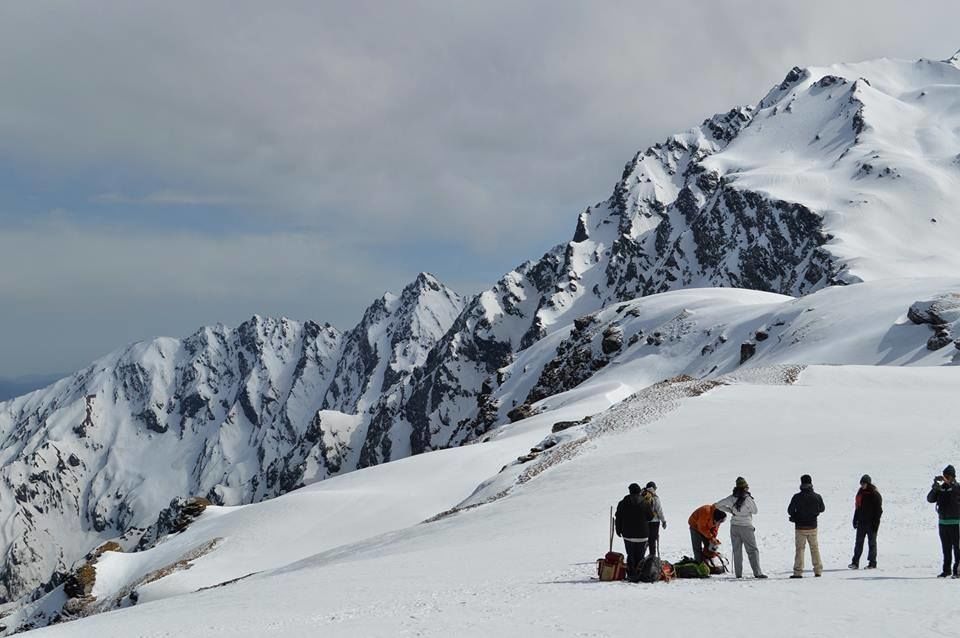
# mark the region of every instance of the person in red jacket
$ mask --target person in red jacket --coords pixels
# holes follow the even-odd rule
[[[692,513],[688,520],[694,557],[696,561],[700,562],[704,561],[704,548],[713,551],[720,544],[719,535],[719,526],[726,518],[726,513],[711,504],[701,506]]]

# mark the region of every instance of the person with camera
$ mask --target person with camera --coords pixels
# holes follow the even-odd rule
[[[868,562],[867,569],[875,569],[877,565],[877,535],[882,514],[882,497],[868,474],[864,474],[860,480],[860,487],[855,498],[855,509],[853,519],[853,526],[856,531],[855,549],[849,569],[858,569],[864,546],[864,539],[868,540]]]
[[[735,576],[742,579],[743,569],[743,550],[745,545],[750,565],[756,579],[767,579],[766,575],[762,573],[759,562],[759,554],[752,517],[759,512],[756,503],[749,490],[749,485],[743,477],[736,477],[735,486],[731,495],[716,503],[716,507],[732,515],[730,527],[733,552]]]
[[[927,496],[927,502],[936,504],[939,521],[939,533],[943,555],[943,570],[937,577],[944,578],[951,576],[955,578],[960,578],[960,486],[957,482],[955,469],[951,464],[943,469],[942,476],[936,476],[930,491]]]

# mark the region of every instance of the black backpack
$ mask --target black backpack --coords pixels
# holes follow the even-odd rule
[[[657,556],[647,556],[640,564],[637,569],[636,578],[641,582],[651,583],[659,581],[662,577],[662,562]]]

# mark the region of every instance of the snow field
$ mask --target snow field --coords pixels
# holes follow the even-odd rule
[[[793,386],[756,385],[743,381],[688,400],[656,422],[594,439],[580,456],[551,468],[499,501],[434,522],[381,533],[356,511],[379,497],[390,502],[407,493],[406,509],[433,505],[456,494],[441,494],[452,474],[469,455],[485,456],[497,443],[472,446],[413,458],[333,480],[269,502],[243,508],[238,514],[327,489],[346,497],[346,478],[363,498],[348,499],[337,516],[320,518],[305,500],[286,509],[286,526],[311,532],[277,544],[303,546],[304,538],[330,533],[330,548],[290,564],[213,590],[161,598],[158,580],[155,602],[35,632],[39,636],[351,636],[626,635],[642,623],[644,631],[661,636],[685,636],[708,627],[715,636],[774,635],[855,636],[943,635],[957,620],[950,612],[959,584],[934,578],[940,561],[935,512],[924,500],[932,476],[960,453],[960,436],[951,415],[959,369],[844,367],[808,367]],[[726,577],[651,585],[596,582],[593,561],[606,550],[607,512],[631,481],[657,480],[669,525],[662,538],[662,555],[670,560],[690,551],[685,519],[694,508],[727,495],[737,474],[748,478],[761,511],[755,519],[763,568],[772,578],[764,582]],[[802,473],[811,473],[828,509],[821,517],[820,540],[826,571],[824,579],[787,580],[793,559],[793,531],[784,511]],[[884,496],[885,515],[880,534],[879,571],[847,571],[853,544],[852,506],[860,474],[870,473]],[[276,516],[262,515],[242,525],[252,539],[262,530],[260,547],[240,540],[231,548],[230,515],[202,519],[183,536],[224,535],[224,545],[173,578],[188,579],[194,570],[228,574],[222,564],[214,569],[217,553],[254,565],[271,535]],[[334,546],[337,540],[369,536],[366,540]],[[725,525],[720,535],[729,554],[729,532]],[[529,426],[523,442],[526,446],[538,432]],[[180,592],[197,584],[180,580]],[[468,463],[463,476],[477,468]]]

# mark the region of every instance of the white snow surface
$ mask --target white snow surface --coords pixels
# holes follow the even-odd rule
[[[764,382],[762,374],[683,400],[650,423],[621,419],[617,430],[590,439],[579,455],[550,468],[497,501],[429,523],[416,521],[463,498],[475,483],[547,430],[543,417],[496,442],[431,453],[336,478],[265,503],[208,512],[186,532],[141,555],[107,554],[97,568],[110,588],[215,537],[225,539],[213,552],[196,560],[191,568],[142,587],[138,606],[36,631],[36,636],[350,636],[627,635],[642,617],[645,630],[663,636],[689,636],[692,623],[710,623],[712,635],[919,636],[943,635],[957,622],[951,611],[957,583],[934,578],[940,564],[935,512],[923,499],[931,477],[960,452],[953,411],[960,369],[953,367],[812,367],[803,371],[794,385]],[[606,550],[607,513],[631,481],[657,480],[669,524],[662,537],[662,555],[673,559],[689,551],[685,519],[695,507],[724,497],[737,474],[748,478],[761,511],[755,518],[763,567],[772,579],[765,582],[727,577],[649,585],[596,582],[594,560]],[[826,568],[823,579],[786,580],[792,564],[793,533],[784,511],[801,473],[810,473],[827,506],[820,522],[820,542]],[[884,496],[885,513],[880,536],[879,571],[847,571],[853,537],[850,521],[858,479],[869,471]],[[260,570],[258,575],[198,593],[197,589]]]
[[[259,504],[210,508],[188,529],[139,554],[107,553],[99,559],[92,611],[113,611],[36,631],[37,636],[340,636],[621,635],[633,629],[641,612],[648,631],[671,637],[690,633],[683,617],[723,618],[733,609],[749,609],[734,622],[712,624],[716,636],[762,635],[777,626],[783,635],[901,635],[908,622],[914,635],[939,635],[952,584],[932,578],[940,566],[935,513],[923,500],[930,478],[960,451],[954,418],[960,349],[926,350],[930,327],[911,323],[905,313],[914,301],[960,290],[960,279],[882,281],[828,289],[800,299],[737,289],[683,290],[640,299],[598,313],[598,325],[620,320],[623,332],[662,330],[663,344],[625,351],[582,385],[538,403],[539,414],[491,432],[484,442],[424,454],[335,477]],[[685,519],[695,507],[725,497],[737,475],[747,476],[761,509],[756,521],[764,568],[773,579],[762,583],[728,577],[652,585],[596,582],[594,560],[606,551],[607,513],[631,481],[657,480],[669,524],[662,541],[662,555],[671,560],[689,552]],[[828,570],[822,580],[785,581],[792,563],[792,532],[784,511],[801,473],[811,473],[828,506],[821,520],[821,545]],[[886,498],[878,572],[847,572],[853,535],[850,524],[857,480],[870,472]],[[10,629],[63,605],[61,589],[3,620]],[[762,328],[770,332],[751,359],[739,366],[739,343]],[[736,349],[700,353],[722,333]],[[551,434],[552,424],[590,416],[591,421]],[[885,612],[862,614],[852,600]],[[543,450],[524,463],[517,459],[532,449]],[[703,380],[702,366],[718,366]],[[691,376],[654,383],[682,372]]]

